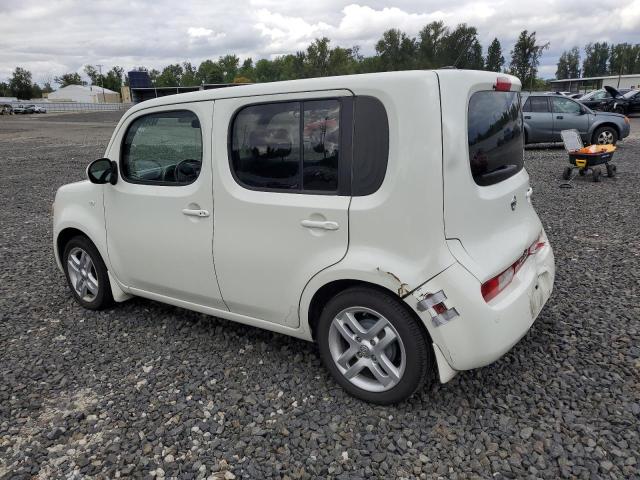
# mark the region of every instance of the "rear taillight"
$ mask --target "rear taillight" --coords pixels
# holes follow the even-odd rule
[[[499,274],[489,280],[481,285],[481,293],[485,301],[489,302],[504,290],[512,281],[515,275],[528,258],[530,256],[534,255],[545,246],[545,242],[542,238],[542,233],[541,235],[523,254],[523,255],[510,266]]]
[[[510,91],[511,85],[509,78],[505,77],[498,77],[494,86],[495,91]]]

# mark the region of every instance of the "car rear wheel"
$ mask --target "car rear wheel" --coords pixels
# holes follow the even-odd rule
[[[613,127],[606,126],[598,128],[595,132],[593,136],[592,143],[601,145],[610,144],[615,145],[618,139],[617,131]]]
[[[63,257],[63,265],[68,284],[75,298],[83,307],[93,310],[103,309],[113,304],[113,299],[107,269],[97,249],[89,239],[83,236],[75,236],[65,246]]]
[[[425,332],[413,315],[393,296],[373,289],[354,287],[338,294],[327,303],[320,317],[317,333],[320,355],[325,365],[337,382],[350,394],[365,401],[381,404],[392,404],[406,399],[432,378],[434,361],[432,351]]]

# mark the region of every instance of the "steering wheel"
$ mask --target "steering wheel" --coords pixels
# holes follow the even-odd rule
[[[179,183],[188,183],[196,180],[201,170],[201,161],[196,160],[192,159],[186,159],[179,162],[175,167],[175,181]]]

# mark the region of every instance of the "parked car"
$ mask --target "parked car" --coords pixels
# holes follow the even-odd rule
[[[102,158],[87,166],[88,181],[61,186],[54,199],[54,256],[77,302],[89,309],[99,309],[135,295],[316,342],[323,362],[339,384],[353,396],[383,404],[401,401],[437,376],[445,383],[460,371],[488,365],[510,350],[527,332],[551,294],[555,272],[553,251],[531,201],[532,190],[523,160],[523,128],[518,78],[482,71],[442,70],[384,73],[288,81],[174,95],[143,102],[124,113]]]
[[[13,109],[13,113],[16,114],[22,114],[31,113],[24,105],[20,104],[21,105],[14,106]]]
[[[4,104],[0,105],[0,115],[9,115],[13,114],[13,109],[11,105],[9,104]]]
[[[33,105],[27,105],[27,108],[33,110],[33,113],[46,113],[46,109],[44,107],[37,105],[31,104]]]
[[[616,112],[628,115],[628,114],[640,112],[640,90],[636,89],[627,91],[622,94],[623,90],[617,90],[612,87],[604,87],[609,89],[612,99],[606,107],[607,110]]]
[[[614,144],[619,140],[628,136],[630,132],[630,124],[628,118],[623,115],[607,112],[595,112],[577,101],[563,96],[531,93],[523,95],[523,107],[525,138],[525,143],[558,142],[562,141],[560,131],[568,129],[577,129],[586,144]]]
[[[612,103],[613,96],[610,89],[613,87],[604,87],[581,96],[578,100],[584,105],[593,110],[601,110],[605,111],[609,110],[608,106]],[[628,89],[622,89],[622,94],[630,90]],[[620,111],[619,113],[624,113]]]

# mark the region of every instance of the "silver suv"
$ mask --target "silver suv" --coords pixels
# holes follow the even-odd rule
[[[628,118],[621,114],[605,112],[595,112],[582,104],[570,98],[560,95],[537,93],[522,93],[525,136],[525,143],[561,142],[560,131],[568,129],[577,129],[586,144],[613,144],[629,135],[630,131],[630,126]]]

